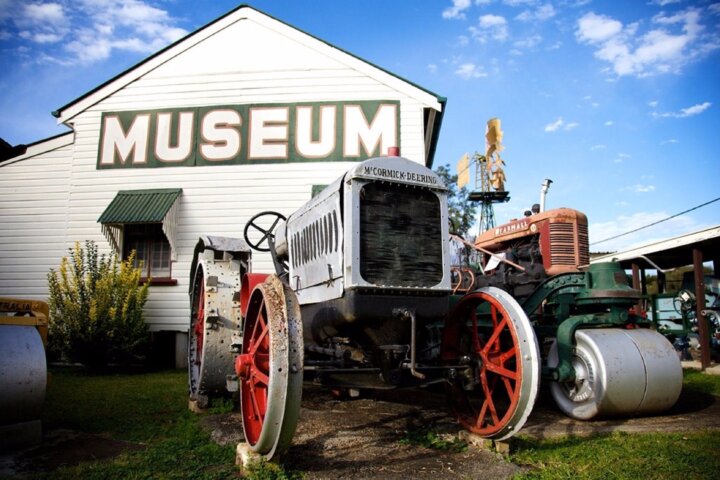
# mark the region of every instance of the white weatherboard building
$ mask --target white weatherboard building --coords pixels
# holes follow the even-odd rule
[[[259,211],[272,210],[288,215],[309,200],[314,186],[329,184],[360,160],[386,154],[389,147],[399,146],[403,156],[431,167],[445,103],[445,99],[248,6],[239,7],[54,112],[72,131],[31,145],[24,154],[0,163],[0,295],[47,299],[47,274],[77,241],[94,240],[105,253],[114,250],[123,255],[136,248],[153,280],[145,312],[150,329],[176,344],[181,355],[189,324],[188,278],[195,244],[201,235],[218,235],[242,238],[245,223]],[[253,252],[253,271],[272,272],[270,256]]]

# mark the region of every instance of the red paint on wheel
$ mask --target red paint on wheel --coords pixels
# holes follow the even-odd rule
[[[494,297],[484,292],[474,292],[462,298],[447,317],[442,339],[441,359],[445,365],[467,365],[460,369],[449,391],[452,408],[460,423],[468,430],[482,436],[491,437],[506,426],[517,409],[520,397],[522,378],[522,362],[517,333],[508,313]]]

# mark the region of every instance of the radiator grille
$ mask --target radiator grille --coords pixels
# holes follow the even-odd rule
[[[574,225],[571,223],[550,223],[550,252],[552,265],[577,265],[576,252],[575,247],[576,243],[574,240]]]
[[[443,275],[440,201],[432,191],[402,185],[378,182],[365,184],[360,193],[360,272],[365,281],[380,286],[421,287],[431,287],[442,281]]]

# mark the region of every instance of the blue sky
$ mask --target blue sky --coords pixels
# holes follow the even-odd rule
[[[720,201],[633,234],[603,243],[593,243],[662,219],[720,197],[720,2],[680,0],[606,1],[592,0],[388,0],[338,1],[260,0],[248,3],[258,9],[408,79],[449,99],[434,164],[455,164],[464,153],[484,152],[485,121],[498,116],[503,124],[507,181],[511,202],[495,207],[498,224],[517,216],[538,200],[543,178],[554,180],[547,198],[547,208],[572,207],[589,215],[592,251],[616,250],[720,224]],[[160,49],[238,6],[237,2],[196,0],[0,0],[0,136],[11,144],[30,143],[64,131],[49,114]]]

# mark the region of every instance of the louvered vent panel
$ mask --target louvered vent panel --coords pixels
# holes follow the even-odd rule
[[[550,223],[550,246],[551,260],[553,265],[577,265],[575,252],[574,231],[573,224],[567,223]]]

